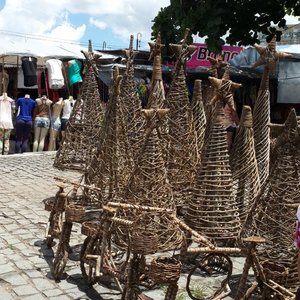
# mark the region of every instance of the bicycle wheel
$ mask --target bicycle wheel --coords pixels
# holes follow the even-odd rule
[[[213,276],[211,277],[217,276],[224,275],[225,279],[221,283],[220,287],[215,290],[211,296],[206,296],[205,300],[206,299],[213,299],[221,294],[225,289],[228,284],[230,278],[232,274],[233,265],[231,260],[229,256],[225,254],[210,253],[208,254],[200,260],[196,262],[195,266],[191,270],[187,278],[186,289],[188,294],[191,299],[196,300],[201,300],[193,295],[192,288],[190,287],[191,281],[192,276],[197,274],[199,276]]]
[[[101,254],[101,241],[102,239],[100,237],[88,236],[85,240],[82,246],[80,256],[80,267],[83,277],[88,284],[93,285],[97,282],[96,269],[96,260],[93,258],[89,258],[88,255],[97,255],[97,256]]]
[[[67,248],[65,244],[59,244],[55,257],[53,264],[53,277],[57,280],[61,279],[62,276],[68,259],[68,252]]]

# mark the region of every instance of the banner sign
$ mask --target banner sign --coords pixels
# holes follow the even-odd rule
[[[209,51],[206,44],[194,43],[196,44],[192,44],[198,47],[192,56],[187,62],[187,63],[186,67],[190,69],[196,68],[201,66],[204,67],[210,67],[211,65],[209,61],[208,62],[208,57],[211,57],[216,58],[217,55]],[[234,56],[239,54],[243,49],[242,47],[234,46],[223,46],[222,49],[223,61],[227,62],[233,58]]]

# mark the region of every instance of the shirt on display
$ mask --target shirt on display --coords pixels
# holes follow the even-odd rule
[[[16,103],[16,107],[18,111],[17,116],[17,120],[30,121],[32,121],[32,116],[34,108],[37,106],[37,102],[30,98],[19,98]]]
[[[1,97],[0,95],[0,128],[9,129],[13,129],[12,116],[12,108],[14,104],[14,100],[6,95],[2,95]]]
[[[22,57],[22,67],[24,75],[24,86],[33,86],[37,84],[37,58],[33,57],[29,57],[25,56],[26,57]]]
[[[72,85],[79,82],[82,82],[82,78],[80,72],[82,64],[79,60],[73,59],[75,60],[72,60],[68,61],[68,74],[69,84]]]
[[[64,102],[63,110],[62,113],[62,117],[60,118],[65,119],[69,119],[73,108],[76,101],[76,100],[65,99]]]
[[[60,60],[56,59],[50,59],[46,61],[46,67],[48,71],[48,78],[49,88],[52,89],[59,89],[63,87],[64,85],[64,79],[62,71],[62,63]]]
[[[3,83],[1,84],[0,85],[0,94],[4,93],[2,92],[7,92],[7,90],[9,82],[9,77],[8,73],[4,70],[4,72],[0,72],[0,83]]]

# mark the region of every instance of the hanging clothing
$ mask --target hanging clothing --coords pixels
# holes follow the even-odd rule
[[[22,57],[22,67],[24,75],[24,86],[27,87],[33,86],[37,84],[37,58],[33,57],[29,57],[25,56],[26,57]]]
[[[5,129],[13,129],[12,114],[12,107],[14,107],[14,100],[6,95],[4,95],[0,96],[0,128]]]
[[[48,73],[48,78],[49,88],[52,89],[59,89],[63,87],[64,85],[64,77],[62,71],[62,61],[61,61],[58,59],[51,59],[47,60],[45,65],[47,69]]]
[[[82,65],[81,61],[75,59],[73,60],[68,61],[68,78],[70,86],[79,82],[82,82],[82,78],[80,73]]]
[[[0,94],[8,92],[7,91],[7,90],[9,82],[9,77],[8,73],[4,70],[4,72],[1,71],[0,74]]]
[[[18,111],[16,120],[31,121],[32,121],[33,111],[37,104],[33,99],[25,97],[26,98],[19,98],[16,103],[16,107]]]

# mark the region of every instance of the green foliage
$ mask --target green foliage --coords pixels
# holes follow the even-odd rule
[[[285,15],[288,14],[296,16],[300,16],[300,0],[194,0],[171,0],[169,6],[162,9],[154,19],[152,29],[152,37],[155,38],[158,32],[161,32],[162,41],[167,45],[170,43],[177,43],[182,39],[185,28],[190,28],[192,34],[202,37],[207,37],[206,41],[210,51],[219,52],[222,44],[241,45],[245,46],[260,42],[257,38],[259,32],[269,35],[276,34],[280,41],[281,31],[286,25]],[[226,35],[224,39],[222,37]]]

